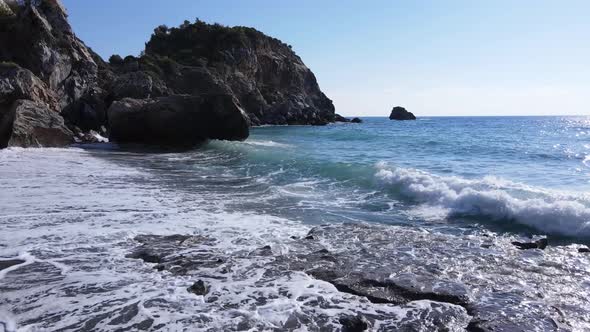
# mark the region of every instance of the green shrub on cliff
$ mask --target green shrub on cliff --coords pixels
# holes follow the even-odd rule
[[[150,39],[146,45],[146,54],[165,56],[170,58],[182,64],[191,65],[197,65],[205,59],[209,61],[224,60],[225,55],[224,51],[250,48],[254,48],[263,41],[286,47],[288,46],[275,38],[267,37],[260,32],[253,28],[245,27],[230,27],[224,26],[218,23],[212,24],[208,24],[198,19],[193,23],[186,21],[176,29],[176,27],[170,28],[165,25],[158,26],[154,31]]]
[[[108,60],[111,65],[119,65],[123,63],[123,59],[120,55],[116,54],[114,54],[109,57],[109,60]]]

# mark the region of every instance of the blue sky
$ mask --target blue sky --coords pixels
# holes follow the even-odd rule
[[[556,1],[534,0],[509,1],[427,0],[325,1],[217,0],[213,1],[193,0],[106,0],[96,1],[64,0],[75,33],[105,59],[113,53],[138,55],[154,28],[161,24],[176,26],[186,19],[193,21],[196,17],[211,23],[252,26],[291,45],[316,75],[321,88],[334,102],[338,113],[345,115],[386,116],[394,105],[402,105],[418,115],[543,115],[590,114],[590,1],[580,0]]]

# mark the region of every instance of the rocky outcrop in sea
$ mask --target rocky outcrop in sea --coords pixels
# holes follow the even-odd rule
[[[389,117],[390,120],[416,120],[416,118],[414,114],[406,110],[404,107],[397,106],[392,109],[392,110]]]
[[[313,74],[287,44],[251,28],[212,25],[199,21],[192,23],[187,21],[178,28],[157,27],[140,57],[114,55],[106,62],[77,38],[67,20],[67,12],[59,0],[17,1],[0,0],[0,103],[0,147],[15,146],[61,146],[107,134],[112,140],[124,142],[154,143],[156,136],[159,143],[188,144],[207,139],[246,139],[249,125],[276,124],[324,125],[335,120],[334,107],[331,100],[322,93]],[[120,105],[143,105],[132,112]],[[160,120],[168,126],[156,125]]]

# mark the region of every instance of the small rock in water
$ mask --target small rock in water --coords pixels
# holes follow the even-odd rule
[[[198,281],[188,288],[187,289],[188,292],[201,296],[203,296],[207,294],[209,290],[209,288],[202,280],[198,280]]]
[[[356,117],[354,118],[349,122],[354,123],[361,123],[363,122],[362,119]]]
[[[580,253],[590,253],[590,248],[586,247],[582,247],[584,248],[579,248],[578,251]]]
[[[270,245],[266,245],[266,246],[259,248],[251,252],[250,253],[251,256],[272,256],[273,253]]]
[[[143,249],[139,249],[125,257],[135,259],[140,259],[148,263],[161,263],[162,259],[160,256],[154,253],[149,250]]]
[[[531,243],[516,242],[518,241],[512,242],[512,244],[518,247],[518,249],[522,250],[533,249],[539,249],[543,250],[547,247],[548,243],[548,238],[544,238]]]
[[[12,260],[0,260],[0,270],[3,270],[15,265],[18,265],[24,263],[26,262],[24,260],[14,259]]]
[[[313,235],[309,235],[304,238],[307,240],[314,240],[315,239]]]
[[[364,317],[359,315],[355,317],[353,316],[347,316],[341,317],[339,321],[342,326],[342,332],[358,332],[365,331],[369,328],[369,324]]]

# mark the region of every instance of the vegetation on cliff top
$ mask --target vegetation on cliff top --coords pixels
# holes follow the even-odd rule
[[[145,54],[165,56],[185,65],[198,65],[205,59],[210,61],[223,60],[223,54],[219,51],[234,48],[254,48],[266,43],[273,47],[284,47],[290,50],[291,46],[286,44],[275,38],[269,37],[254,28],[240,26],[230,27],[219,24],[208,24],[198,19],[193,23],[186,21],[178,27],[169,28],[164,25],[157,27],[146,45]]]

